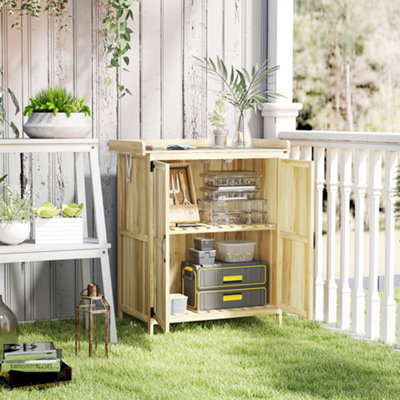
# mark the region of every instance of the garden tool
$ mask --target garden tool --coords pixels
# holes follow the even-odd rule
[[[171,193],[174,197],[173,183],[172,176],[170,176],[170,188],[169,192],[170,196],[169,199],[170,205],[174,205],[174,199],[175,198],[171,197]]]
[[[178,173],[181,186],[184,197],[183,204],[188,205],[192,204],[191,203],[187,198],[186,193],[186,184],[184,175],[183,171],[179,171]]]
[[[176,189],[174,181],[174,177],[172,174],[171,176],[172,191],[174,198],[174,204],[177,205],[179,204],[179,201],[177,197],[177,192],[178,194],[180,190],[178,185]],[[179,181],[178,184],[179,185]]]

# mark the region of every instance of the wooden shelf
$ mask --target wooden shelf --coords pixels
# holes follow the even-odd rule
[[[169,322],[174,323],[189,322],[210,320],[223,319],[257,316],[258,315],[275,315],[279,318],[281,318],[281,309],[274,306],[269,305],[265,306],[248,307],[229,309],[224,309],[204,311],[193,311],[189,310],[184,314],[169,315]]]
[[[189,227],[174,227],[170,226],[169,231],[170,235],[189,234],[217,233],[220,232],[229,232],[252,231],[259,231],[276,230],[276,224],[264,224],[242,225],[219,225],[197,224],[201,226]]]
[[[108,244],[100,244],[97,239],[91,238],[85,238],[83,244],[54,244],[38,245],[32,240],[27,241],[19,245],[12,246],[0,245],[0,263],[32,262],[36,261],[59,260],[93,258],[97,258],[102,251],[106,252],[110,245]]]

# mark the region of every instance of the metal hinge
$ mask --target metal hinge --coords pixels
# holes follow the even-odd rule
[[[150,164],[150,172],[153,172],[155,167],[154,162],[155,161],[151,161]]]

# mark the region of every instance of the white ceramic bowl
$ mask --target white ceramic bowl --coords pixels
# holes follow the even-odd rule
[[[5,244],[10,245],[16,245],[21,243],[29,237],[30,233],[30,222],[22,221],[15,221],[10,223],[4,222],[0,222],[0,241]]]

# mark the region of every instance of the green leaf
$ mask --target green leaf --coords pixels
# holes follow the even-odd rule
[[[18,139],[20,135],[19,129],[17,127],[14,123],[15,122],[11,122],[10,125],[11,128],[15,136],[15,138],[17,138]]]
[[[9,88],[8,89],[8,93],[9,93],[15,107],[16,111],[15,112],[15,116],[20,111],[20,107],[17,99],[13,91]]]
[[[0,178],[0,183],[4,181],[6,179],[7,175],[7,174],[3,176]]]

